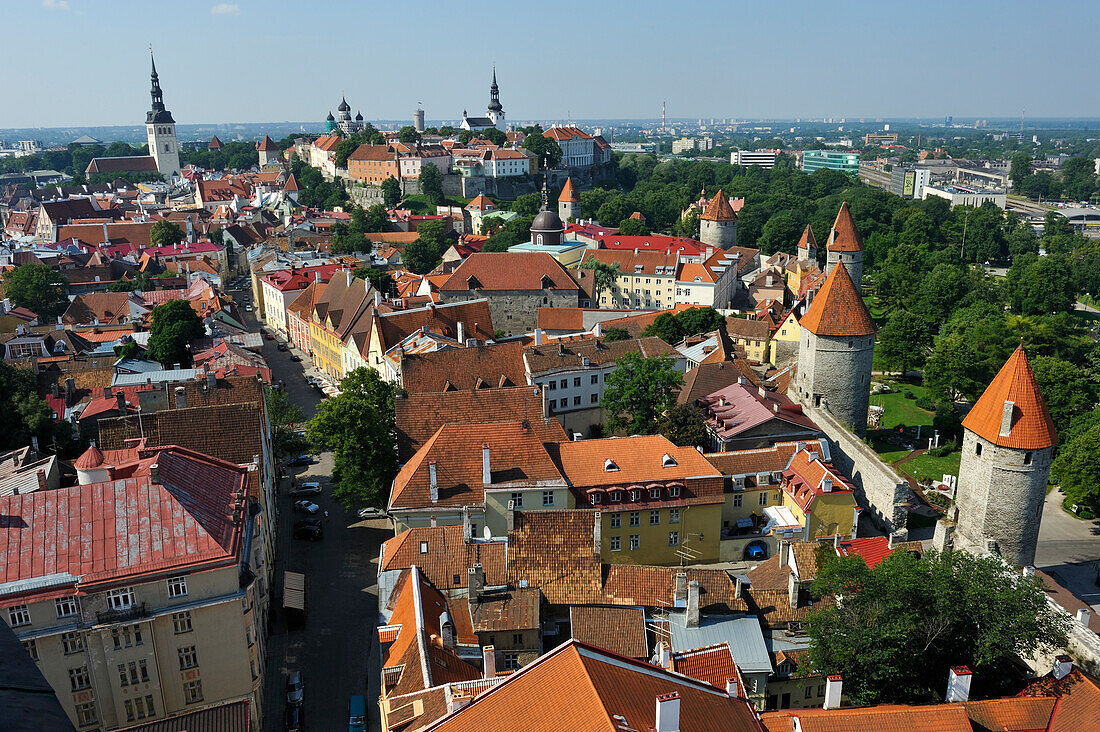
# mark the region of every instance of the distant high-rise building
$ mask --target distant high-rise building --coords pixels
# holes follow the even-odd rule
[[[852,174],[858,174],[860,157],[859,152],[849,152],[830,150],[807,150],[802,153],[801,167],[803,171],[809,173],[822,168],[834,170]]]

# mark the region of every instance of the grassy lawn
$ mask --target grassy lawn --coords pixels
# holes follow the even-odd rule
[[[931,425],[933,413],[916,406],[916,399],[909,399],[905,397],[904,391],[910,391],[918,398],[927,395],[927,389],[921,386],[902,384],[891,384],[892,388],[903,390],[887,394],[872,394],[870,400],[872,405],[885,407],[885,411],[883,415],[881,426],[886,429],[894,429],[899,425],[914,427],[918,425]]]
[[[910,452],[889,440],[890,435],[886,431],[880,430],[868,430],[868,439],[872,448],[886,463],[891,463],[904,457]]]
[[[958,475],[961,456],[961,451],[955,451],[944,457],[934,457],[926,453],[918,456],[903,465],[901,468],[919,480],[923,479],[939,481],[944,474]]]
[[[875,321],[880,323],[885,320],[887,313],[887,308],[878,301],[877,297],[870,295],[862,298],[870,314]]]

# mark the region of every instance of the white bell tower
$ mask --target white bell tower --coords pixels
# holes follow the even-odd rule
[[[180,170],[178,146],[174,120],[170,111],[165,109],[158,74],[151,54],[152,69],[151,74],[151,87],[152,107],[148,113],[146,122],[149,153],[156,161],[158,171],[167,179],[179,174]]]

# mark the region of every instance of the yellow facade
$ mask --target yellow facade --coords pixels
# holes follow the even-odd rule
[[[343,344],[334,331],[325,324],[319,323],[315,320],[311,320],[310,325],[312,360],[315,367],[337,380],[342,379],[344,375],[343,366]]]
[[[731,339],[735,343],[743,348],[749,361],[760,363],[764,362],[769,353],[768,339],[758,339],[741,336],[731,335]]]
[[[682,563],[681,551],[690,555],[689,563],[706,563],[719,561],[723,503],[717,503],[675,507],[654,507],[602,512],[601,531],[601,559],[612,564],[629,564],[674,566]]]
[[[780,486],[777,484],[759,488],[750,486],[743,490],[737,490],[726,494],[721,517],[723,530],[729,530],[737,527],[737,519],[750,518],[753,514],[764,516],[764,509],[769,506],[780,505],[783,499],[783,493]]]
[[[800,525],[808,529],[804,535],[807,541],[839,534],[845,538],[851,538],[851,533],[856,502],[853,493],[848,491],[818,494],[809,505],[808,513],[803,511],[787,492],[783,492],[783,504],[789,508],[798,520]]]
[[[787,315],[787,316],[773,334],[769,344],[768,352],[769,350],[768,360],[771,365],[778,366],[777,361],[777,352],[780,342],[789,344],[790,349],[797,348],[800,337],[800,327],[793,311]]]

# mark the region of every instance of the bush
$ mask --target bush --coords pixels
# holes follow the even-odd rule
[[[913,400],[917,398],[915,394],[913,392],[906,390],[903,394],[904,398],[907,399]]]
[[[956,448],[955,442],[950,442],[938,447],[925,451],[931,456],[940,458],[949,456]]]
[[[916,399],[915,405],[920,408],[927,411],[935,411],[936,406],[934,402],[926,396],[923,396]]]

